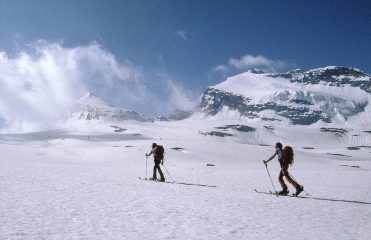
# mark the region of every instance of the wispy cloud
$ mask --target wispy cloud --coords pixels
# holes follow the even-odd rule
[[[256,56],[248,54],[238,59],[236,58],[230,58],[227,64],[218,65],[212,69],[212,71],[225,73],[229,72],[244,71],[252,69],[257,69],[261,70],[265,72],[271,72],[273,73],[287,70],[295,64],[287,62],[286,61],[269,59],[261,55]]]
[[[188,106],[186,91],[168,80],[160,84],[159,89],[164,89],[165,95],[157,92],[151,88],[155,83],[151,81],[153,77],[140,66],[136,66],[131,61],[118,62],[114,55],[96,43],[73,48],[67,48],[58,43],[51,43],[44,41],[38,41],[29,49],[21,52],[13,57],[8,56],[6,52],[0,50],[0,118],[9,131],[31,131],[51,127],[52,119],[57,118],[79,98],[89,91],[114,105],[131,109],[144,113],[157,114],[165,114],[163,108],[154,106],[171,106],[167,108],[183,108],[182,105]]]
[[[187,33],[185,30],[180,30],[176,32],[176,36],[178,37],[184,41],[188,42],[189,40]]]
[[[174,81],[168,80],[166,83],[168,88],[170,92],[169,99],[169,101],[166,101],[171,105],[168,105],[168,109],[189,110],[195,107],[198,102],[199,102],[199,98],[194,92],[190,91],[185,88],[180,84],[175,83]]]
[[[217,65],[219,66],[215,66],[212,70],[212,71],[217,72],[228,72],[228,66],[226,65]]]

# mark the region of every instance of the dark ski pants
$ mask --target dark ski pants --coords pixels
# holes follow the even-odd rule
[[[156,171],[157,169],[160,175],[162,181],[163,178],[164,180],[164,176],[162,171],[160,167],[161,160],[155,160],[154,162],[155,164],[153,170],[153,179],[157,179],[157,171]]]
[[[294,186],[295,188],[296,189],[300,187],[300,186],[290,175],[288,171],[289,165],[290,164],[282,163],[281,166],[281,170],[278,179],[282,188],[285,189],[287,189],[287,186],[285,182],[283,177],[285,176],[288,182]]]

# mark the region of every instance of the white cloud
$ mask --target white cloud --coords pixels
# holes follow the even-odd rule
[[[181,110],[190,110],[196,106],[199,101],[198,97],[193,93],[190,91],[188,91],[182,86],[173,82],[173,81],[168,80],[167,82],[167,86],[170,91],[169,99],[168,104],[169,102],[168,109],[172,110],[176,109]]]
[[[31,49],[24,51],[13,57],[8,56],[5,52],[0,50],[0,120],[7,130],[17,132],[44,129],[52,126],[53,119],[61,116],[66,109],[88,91],[117,106],[127,108],[144,113],[156,114],[160,113],[164,114],[163,109],[153,107],[153,103],[157,106],[171,106],[175,108],[181,108],[180,104],[190,105],[187,101],[181,98],[187,99],[186,95],[168,80],[160,88],[166,89],[167,97],[155,92],[150,86],[156,83],[147,80],[146,74],[142,67],[136,66],[129,61],[121,63],[109,52],[96,43],[73,48],[67,48],[58,43],[51,43],[44,41],[39,41],[31,45]],[[174,94],[179,94],[179,97],[174,97]],[[176,101],[170,104],[166,101]],[[152,76],[147,79],[153,80]]]
[[[232,58],[229,59],[228,64],[222,65],[217,66],[212,69],[212,71],[223,72],[223,73],[231,71],[231,72],[238,71],[244,71],[252,69],[257,69],[262,70],[265,72],[269,72],[274,73],[286,70],[294,65],[290,63],[280,60],[275,60],[269,59],[261,55],[256,56],[248,54],[249,55],[242,56],[240,59]]]
[[[215,67],[212,69],[212,71],[217,72],[227,72],[228,70],[228,66],[226,65],[219,65]]]
[[[176,36],[177,36],[183,40],[185,41],[189,41],[189,39],[187,35],[187,32],[184,30],[180,30],[176,32]]]

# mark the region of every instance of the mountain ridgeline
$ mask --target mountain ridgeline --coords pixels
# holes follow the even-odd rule
[[[371,77],[358,69],[341,67],[327,67],[307,71],[299,70],[295,70],[282,74],[267,74],[255,71],[251,71],[229,78],[225,81],[215,86],[207,88],[203,95],[199,109],[208,115],[214,116],[221,112],[230,111],[238,112],[240,116],[245,118],[265,121],[284,122],[295,125],[309,125],[321,121],[325,123],[345,123],[351,118],[356,121],[369,121],[368,116],[370,112],[371,88]]]
[[[341,87],[347,85],[354,87],[358,87],[367,93],[371,94],[371,77],[365,73],[358,69],[353,68],[339,67],[328,67],[311,70],[306,72],[300,69],[294,70],[284,74],[270,74],[272,78],[280,77],[288,79],[292,82],[297,82],[307,84],[329,84],[330,86],[334,86]]]
[[[134,111],[112,106],[90,93],[80,98],[64,115],[65,121],[75,122],[95,120],[109,122],[117,122],[131,120],[143,122],[154,121],[173,121],[191,118],[196,113],[200,113],[207,117],[216,117],[220,115],[221,119],[251,121],[257,123],[261,122],[265,125],[309,125],[317,123],[353,127],[369,126],[371,115],[371,77],[358,69],[341,67],[326,67],[305,71],[299,69],[279,74],[265,73],[253,70],[231,77],[219,84],[207,88],[203,95],[200,105],[191,111],[176,110],[167,118],[148,118]]]
[[[74,120],[78,121],[81,120],[85,121],[96,120],[100,120],[110,122],[114,122],[128,120],[132,120],[144,122],[150,120],[134,111],[116,107],[112,106],[111,105],[95,96],[91,93],[87,93],[79,99],[74,104],[69,111],[64,114],[64,120]]]

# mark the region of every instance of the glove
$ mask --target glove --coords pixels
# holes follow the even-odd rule
[[[267,162],[264,160],[263,159],[263,163],[267,166]]]

